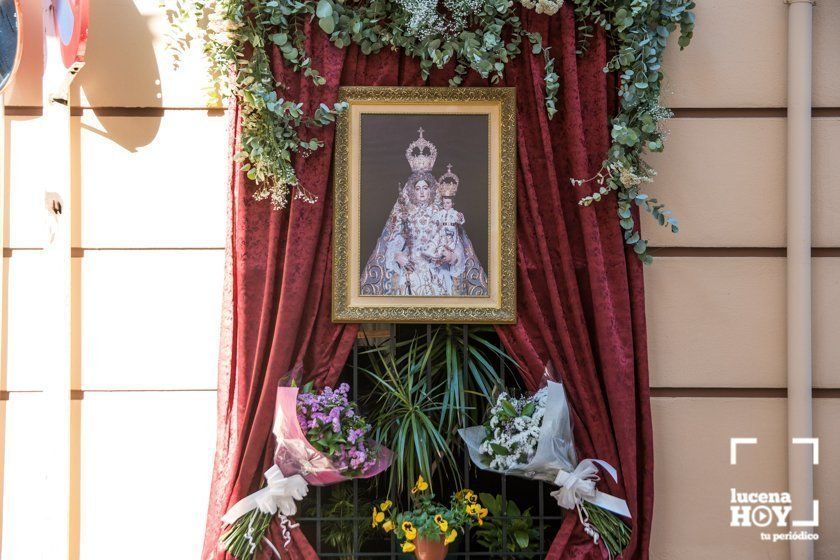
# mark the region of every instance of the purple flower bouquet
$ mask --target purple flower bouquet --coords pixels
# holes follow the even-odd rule
[[[296,387],[279,387],[277,394],[274,431],[277,442],[274,462],[286,477],[299,473],[310,485],[321,486],[333,484],[354,478],[368,478],[383,472],[392,462],[392,452],[368,437],[371,427],[358,413],[354,404],[348,400],[349,386],[345,382],[336,389],[328,387],[316,392],[308,385],[300,389]]]
[[[221,536],[221,545],[233,556],[241,560],[252,560],[263,543],[280,559],[281,553],[265,535],[274,516],[279,516],[285,548],[291,540],[290,529],[296,527],[289,518],[297,513],[297,503],[307,495],[309,486],[325,486],[356,478],[370,478],[384,471],[392,463],[393,453],[368,437],[371,427],[358,413],[355,406],[348,398],[349,386],[342,383],[336,390],[328,387],[316,392],[309,384],[303,387],[278,387],[273,431],[277,444],[272,467],[265,473],[266,486],[233,505],[222,518],[222,522],[232,526]]]

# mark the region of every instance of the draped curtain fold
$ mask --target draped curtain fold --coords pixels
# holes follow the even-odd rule
[[[584,209],[576,205],[580,194],[569,183],[569,177],[587,177],[596,173],[609,145],[608,119],[616,100],[616,81],[602,71],[608,56],[603,34],[596,33],[585,56],[576,56],[576,23],[570,5],[551,18],[523,10],[525,28],[540,32],[555,61],[560,83],[556,117],[550,121],[544,109],[543,58],[524,53],[507,65],[503,84],[517,87],[518,201],[518,324],[497,328],[502,341],[522,366],[523,381],[532,390],[541,384],[547,363],[553,365],[554,377],[565,384],[573,414],[573,425],[579,456],[606,459],[620,471],[619,484],[607,484],[611,493],[626,498],[633,516],[633,539],[624,558],[647,559],[652,511],[652,448],[641,262],[624,245],[613,198]],[[355,339],[358,326],[330,323],[332,203],[331,186],[334,127],[312,130],[325,146],[295,167],[302,184],[320,198],[316,205],[294,199],[286,211],[273,211],[268,203],[251,199],[252,188],[234,163],[230,168],[229,223],[219,381],[217,446],[202,558],[208,560],[230,559],[219,547],[220,518],[230,505],[258,488],[274,453],[271,432],[276,385],[284,373],[298,366],[317,384],[335,383]],[[307,23],[307,52],[328,83],[320,87],[284,66],[279,53],[273,53],[274,67],[286,98],[300,100],[308,110],[337,100],[339,85],[423,85],[417,62],[391,50],[364,57],[356,46],[337,50],[312,21]],[[567,515],[547,557],[552,560],[601,558],[607,554],[583,533],[576,515]],[[317,560],[317,555],[298,529],[285,553],[293,560]],[[230,109],[231,158],[239,141],[238,108]],[[434,72],[428,84],[446,86],[452,68]],[[465,85],[490,85],[471,71]]]

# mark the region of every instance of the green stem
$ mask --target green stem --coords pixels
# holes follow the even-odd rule
[[[256,509],[238,519],[220,538],[220,542],[224,549],[239,560],[252,560],[262,546],[262,540],[266,534],[274,516],[269,513],[263,513]],[[251,548],[251,542],[256,543],[252,552]]]
[[[620,517],[606,510],[588,502],[583,502],[583,507],[588,517],[590,522],[600,535],[609,551],[612,556],[617,556],[626,548],[630,541],[631,535],[631,530]]]

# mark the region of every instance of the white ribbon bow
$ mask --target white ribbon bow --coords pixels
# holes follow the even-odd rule
[[[588,459],[578,464],[574,471],[570,473],[561,469],[558,473],[554,483],[561,487],[551,494],[562,508],[569,509],[574,509],[584,500],[590,501],[595,498],[596,492],[595,485],[599,478],[597,474],[597,467]]]
[[[599,466],[609,473],[613,480],[618,482],[617,470],[605,461],[594,459],[585,459],[578,464],[574,471],[570,472],[560,469],[554,481],[560,488],[550,494],[557,500],[558,505],[566,509],[573,509],[579,506],[584,500],[594,504],[624,517],[631,517],[626,501],[606,493],[598,491],[595,486],[600,479],[597,474]]]
[[[290,516],[295,514],[297,510],[295,502],[303,499],[308,494],[308,484],[302,476],[296,475],[286,478],[277,466],[273,465],[265,474],[267,485],[260,490],[244,498],[231,507],[222,518],[223,523],[231,524],[244,515],[255,509],[259,509],[263,513],[269,513],[273,515],[279,513],[284,516]]]
[[[596,484],[601,478],[597,475],[599,466],[608,472],[615,482],[619,481],[616,469],[606,462],[598,459],[585,459],[579,463],[572,473],[560,469],[554,481],[560,488],[551,494],[562,508],[569,509],[577,509],[580,520],[586,533],[597,544],[600,538],[600,534],[590,522],[587,514],[581,504],[584,500],[610,511],[628,518],[631,517],[626,501],[596,489]]]
[[[301,500],[308,494],[308,482],[299,474],[286,478],[278,466],[274,465],[264,474],[267,483],[265,487],[239,501],[227,511],[221,520],[226,524],[233,524],[241,517],[256,509],[265,514],[279,515],[285,547],[291,542],[290,529],[297,527],[297,524],[292,525],[288,517],[296,513],[297,509],[296,502]],[[250,525],[245,537],[251,540],[250,547],[251,553],[255,552],[257,543],[250,538],[251,528]],[[264,537],[263,541],[269,546],[276,557],[281,558],[280,553],[268,539]]]

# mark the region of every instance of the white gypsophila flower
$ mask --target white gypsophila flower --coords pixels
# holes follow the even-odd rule
[[[397,2],[410,16],[406,32],[421,39],[440,37],[454,37],[467,28],[470,16],[482,8],[484,4],[483,0],[443,0],[445,9],[443,13],[438,9],[438,0],[397,0]]]
[[[535,10],[538,14],[554,15],[559,11],[563,4],[563,0],[520,0],[521,4],[526,8]]]
[[[487,436],[478,450],[490,457],[490,467],[497,470],[509,470],[514,467],[526,464],[531,460],[536,452],[542,421],[544,416],[548,393],[545,387],[530,397],[512,398],[506,393],[500,394],[490,412],[489,420],[485,425]],[[531,414],[522,413],[529,405],[533,405]],[[513,416],[511,410],[516,413]]]
[[[540,0],[537,5],[536,12],[548,15],[553,15],[557,13],[562,5],[562,1],[556,2],[549,0]]]

